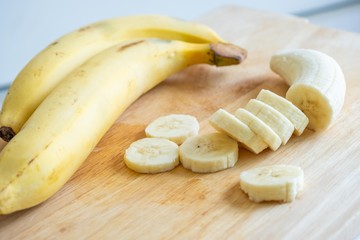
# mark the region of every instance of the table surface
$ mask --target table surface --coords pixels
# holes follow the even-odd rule
[[[140,98],[125,111],[100,142],[86,161],[70,180],[56,195],[37,207],[6,216],[0,216],[0,239],[119,239],[184,239],[353,239],[360,234],[360,192],[358,188],[360,181],[360,101],[358,97],[360,90],[360,38],[358,34],[327,29],[311,25],[304,19],[235,7],[223,7],[205,15],[199,20],[215,29],[222,37],[247,49],[249,54],[248,59],[241,65],[216,69],[205,66],[195,66],[174,75]],[[333,126],[325,132],[317,133],[307,130],[299,137],[293,136],[287,145],[275,152],[268,150],[256,155],[241,148],[238,162],[232,169],[210,174],[195,174],[180,166],[170,172],[152,175],[138,174],[126,168],[123,162],[123,153],[130,143],[145,136],[144,129],[149,122],[159,116],[175,112],[191,114],[197,117],[201,125],[201,133],[215,131],[208,125],[208,117],[220,107],[231,112],[244,105],[262,89],[269,89],[283,96],[288,88],[284,81],[269,70],[269,59],[274,52],[282,48],[315,48],[334,57],[343,69],[347,85],[347,92],[344,107],[340,116]],[[259,204],[251,202],[239,188],[239,173],[248,168],[279,163],[300,165],[305,171],[305,189],[294,202],[285,204],[271,202]]]

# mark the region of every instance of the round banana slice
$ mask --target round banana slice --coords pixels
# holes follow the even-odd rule
[[[163,116],[156,119],[152,122],[146,127],[145,132],[147,137],[151,137],[164,138],[174,142],[180,145],[182,143],[189,137],[197,135],[199,131],[199,124],[196,118],[190,115],[180,114],[170,114],[172,115]]]
[[[142,173],[156,173],[168,171],[176,167],[179,163],[178,145],[166,139],[156,138],[144,138],[139,140],[132,143],[126,151],[124,156],[124,160],[127,167],[137,172]]]
[[[304,175],[303,171],[300,167],[296,166],[288,165],[273,165],[271,166],[266,166],[255,168],[249,170],[243,171],[240,175],[240,186],[243,191],[248,194],[250,200],[255,202],[270,201],[276,201],[291,202],[295,200],[297,193],[303,189],[304,181]]]
[[[273,151],[276,151],[280,146],[282,142],[279,136],[265,123],[253,114],[245,109],[239,108],[239,110],[238,108],[234,114],[234,115],[247,125],[248,125],[251,130],[256,134],[260,136],[268,145]]]
[[[238,159],[238,146],[237,142],[226,135],[222,133],[210,133],[208,134],[200,135],[189,138],[179,147],[179,153],[181,162],[184,167],[193,171],[194,172],[207,173],[214,172],[230,168],[234,166]]]
[[[256,154],[258,154],[269,146],[256,134],[244,123],[233,115],[222,109],[219,110],[212,114],[208,122],[217,130],[226,134],[234,139],[238,141],[247,149],[251,151]]]
[[[257,99],[269,105],[280,112],[282,114],[290,120],[293,124],[295,129],[294,132],[295,135],[299,136],[302,134],[309,122],[309,120],[305,114],[291,102],[285,98],[282,97],[268,90],[261,90],[256,99]]]
[[[255,115],[268,125],[268,126],[272,128],[277,135],[281,138],[283,146],[284,145],[288,142],[294,131],[294,125],[283,115],[278,111],[269,105],[260,101],[255,99],[251,99],[248,103],[245,108],[249,111]]]

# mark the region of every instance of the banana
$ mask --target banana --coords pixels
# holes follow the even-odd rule
[[[219,110],[212,114],[209,119],[209,122],[215,129],[228,135],[239,142],[247,149],[251,151],[256,154],[258,154],[269,146],[257,135],[244,123],[233,115],[222,109]]]
[[[146,136],[151,137],[164,138],[174,142],[180,145],[189,137],[197,135],[199,131],[200,127],[198,122],[196,118],[190,115],[180,114],[173,114],[160,117],[151,122],[145,129]]]
[[[63,186],[88,156],[101,138],[126,108],[140,96],[174,73],[194,64],[202,63],[223,66],[237,64],[243,60],[245,50],[226,43],[198,44],[176,41],[152,39],[125,42],[111,47],[95,55],[66,77],[44,100],[24,125],[20,132],[4,147],[0,154],[0,214],[6,214],[37,205],[50,197]]]
[[[269,105],[278,111],[290,120],[290,121],[294,126],[294,134],[298,136],[302,134],[309,122],[309,120],[303,112],[288,100],[268,90],[263,90],[260,91],[260,92],[256,98],[256,99],[261,101]]]
[[[189,169],[194,172],[205,173],[215,172],[218,171],[233,167],[238,159],[238,146],[237,142],[223,133],[215,132],[196,136],[188,138],[179,148],[180,161],[185,168]]]
[[[171,40],[179,40],[196,43],[224,42],[215,32],[206,26],[200,24],[178,20],[170,17],[158,15],[141,15],[117,18],[98,22],[81,28],[65,35],[51,44],[34,57],[22,70],[18,75],[12,84],[4,101],[0,115],[0,137],[8,142],[20,129],[33,112],[44,99],[61,80],[84,62],[90,57],[103,50],[122,41],[139,38],[159,38]]]
[[[256,134],[274,151],[276,151],[280,146],[282,142],[279,136],[265,123],[253,114],[245,109],[241,108],[240,108],[235,111],[234,115],[244,123]]]
[[[245,109],[252,113],[264,122],[270,127],[272,128],[275,133],[279,136],[281,140],[283,145],[285,145],[292,135],[294,131],[294,125],[283,115],[275,109],[272,107],[260,101],[255,99],[251,99],[246,106]]]
[[[132,143],[126,151],[124,157],[124,161],[127,167],[137,172],[142,173],[158,173],[168,171],[176,167],[179,163],[179,158],[178,145],[170,140],[159,138],[143,138]]]
[[[300,167],[296,166],[288,165],[273,165],[271,166],[266,166],[254,168],[241,172],[240,177],[240,186],[243,191],[248,194],[250,200],[255,202],[270,201],[276,201],[291,202],[295,200],[296,196],[299,191],[303,190],[304,182],[304,175],[303,171]]]
[[[273,71],[283,77],[290,87],[286,94],[286,98],[304,112],[309,119],[308,128],[316,131],[327,129],[335,120],[341,111],[344,101],[346,89],[346,85],[343,73],[338,63],[331,57],[319,51],[308,49],[291,49],[281,51],[273,55],[270,62],[270,66]]]

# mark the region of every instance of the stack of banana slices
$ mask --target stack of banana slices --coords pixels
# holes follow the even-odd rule
[[[293,134],[298,136],[302,134],[308,124],[309,120],[304,113],[288,100],[268,90],[261,90],[256,99],[251,99],[245,107],[237,109],[234,114],[232,114],[222,109],[220,109],[211,116],[209,120],[210,124],[216,129],[230,136],[238,141],[243,147],[256,154],[269,147],[271,150],[276,151],[281,145],[285,145]],[[240,187],[249,197],[253,202],[274,201],[290,202],[294,200],[298,192],[303,189],[304,174],[302,169],[298,166],[286,165],[272,165],[251,169],[244,171],[240,174]]]
[[[261,90],[256,99],[251,99],[245,107],[246,108],[240,108],[235,111],[234,115],[222,109],[220,109],[211,116],[209,120],[210,124],[216,129],[230,136],[240,142],[242,146],[254,153],[257,154],[269,147],[273,151],[277,150],[281,145],[285,145],[293,134],[300,136],[307,126],[309,121],[306,115],[292,103],[286,99],[268,90]]]

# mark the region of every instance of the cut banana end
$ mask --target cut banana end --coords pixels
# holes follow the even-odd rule
[[[336,119],[343,107],[346,89],[346,84],[343,72],[340,66],[333,58],[328,55],[318,51],[310,49],[288,49],[280,51],[273,55],[270,62],[270,66],[273,71],[285,79],[290,87],[285,97],[303,111],[309,119],[308,129],[316,130],[324,130],[330,126],[332,122]]]
[[[127,167],[137,172],[142,173],[158,173],[168,171],[176,167],[179,163],[179,159],[178,146],[177,144],[166,139],[156,138],[144,138],[139,140],[132,143],[126,151],[124,156],[124,160]]]
[[[236,141],[226,135],[222,133],[210,133],[208,134],[200,135],[189,138],[179,147],[180,160],[183,166],[184,167],[194,172],[205,173],[215,172],[218,171],[233,167],[238,159],[238,145]]]
[[[239,142],[247,149],[251,151],[256,154],[258,154],[269,146],[257,135],[244,123],[233,115],[222,109],[219,110],[212,114],[210,118],[209,117],[209,122],[215,129],[228,135]]]
[[[324,130],[330,125],[333,120],[334,113],[332,108],[329,103],[328,99],[324,98],[319,90],[313,87],[302,84],[295,84],[291,86],[286,94],[286,98],[301,109],[305,113],[309,120],[308,128],[315,131]]]
[[[248,194],[250,200],[257,202],[270,201],[274,201],[291,202],[295,200],[297,193],[303,189],[304,181],[304,175],[303,171],[300,167],[296,166],[288,165],[274,165],[270,166],[267,166],[250,169],[245,171],[240,174],[240,186],[243,191]]]
[[[245,108],[249,111],[255,115],[268,125],[268,126],[272,128],[275,133],[279,136],[282,141],[282,144],[285,145],[288,141],[292,135],[294,131],[294,125],[283,115],[278,111],[272,107],[260,101],[255,99],[251,99],[248,103]]]
[[[197,135],[199,131],[200,127],[198,122],[196,118],[190,115],[180,114],[172,114],[157,118],[148,125],[145,130],[146,136],[149,137],[164,138],[174,142],[180,145],[182,143],[189,137]]]
[[[280,146],[282,142],[279,136],[265,123],[253,114],[246,110],[241,108],[238,108],[234,114],[234,115],[248,126],[252,131],[263,139],[266,143],[273,151],[277,150]]]
[[[269,105],[278,111],[290,120],[290,121],[294,126],[294,134],[298,136],[302,134],[309,122],[309,120],[305,114],[298,108],[292,103],[288,100],[268,90],[261,90],[256,99],[261,101]]]

